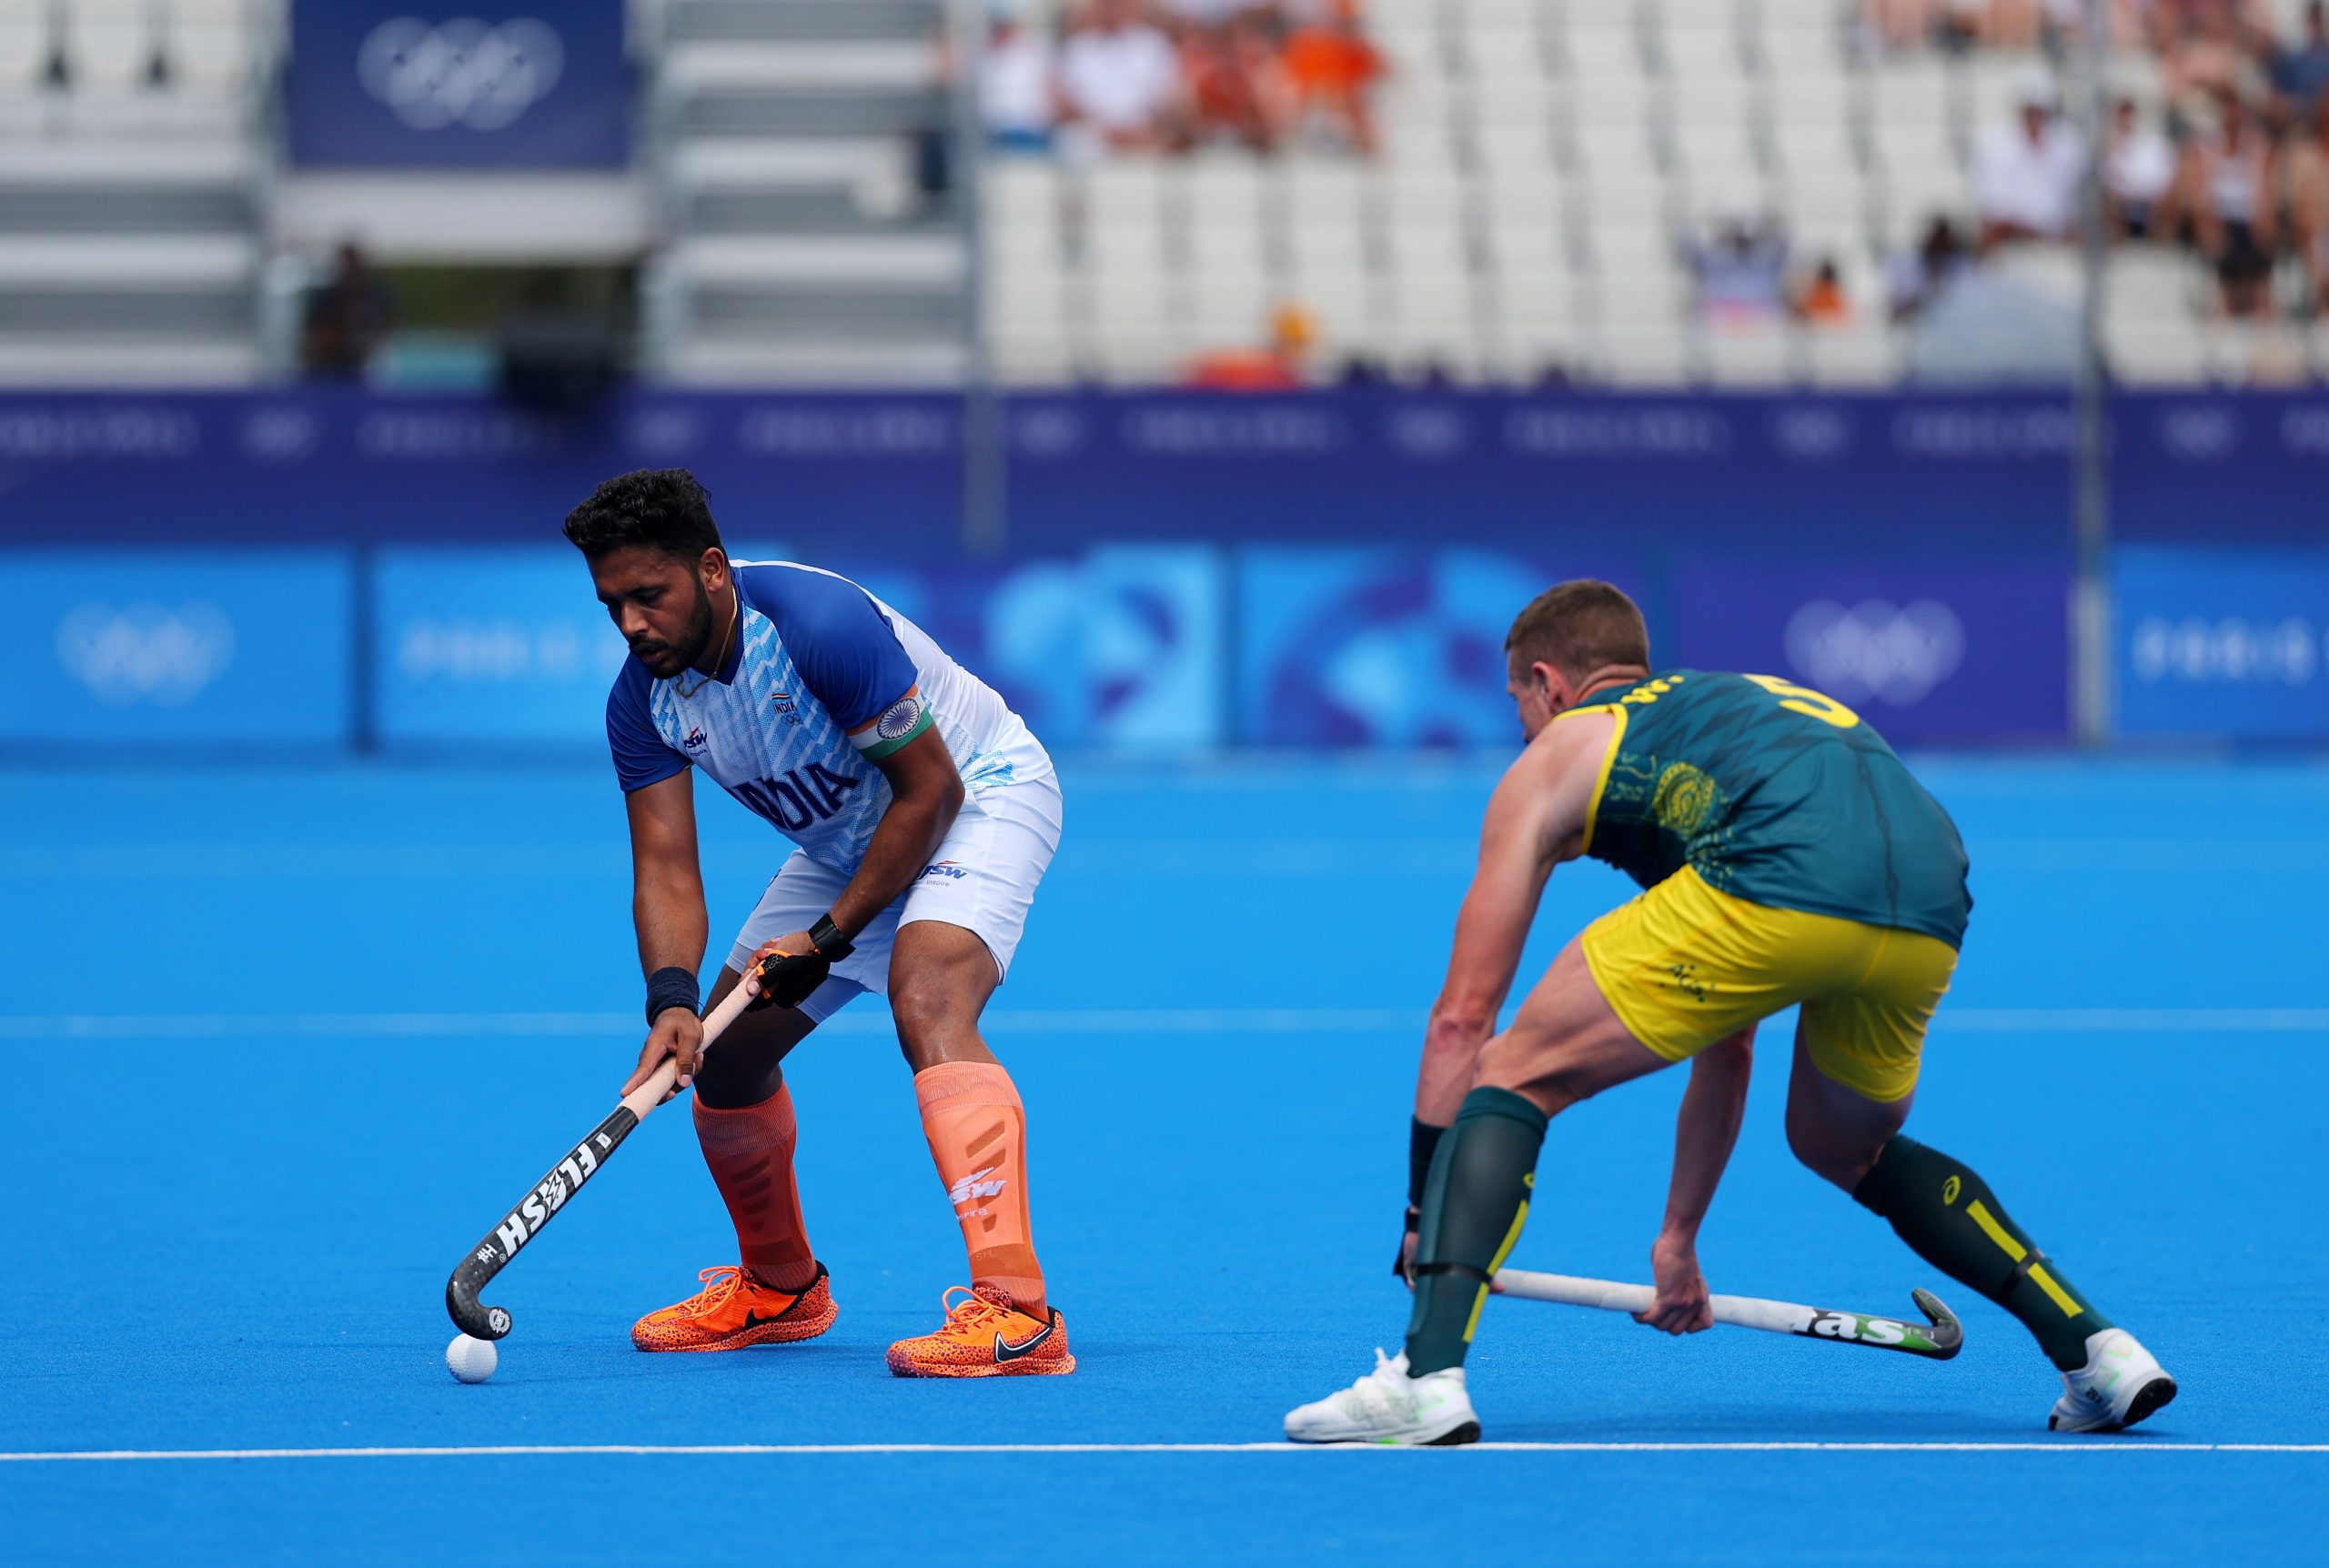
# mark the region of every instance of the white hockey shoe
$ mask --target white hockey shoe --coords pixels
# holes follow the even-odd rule
[[[1287,1439],[1302,1442],[1439,1446],[1477,1442],[1481,1429],[1467,1397],[1463,1368],[1456,1366],[1419,1377],[1409,1377],[1405,1354],[1386,1358],[1378,1347],[1376,1368],[1347,1389],[1289,1412],[1283,1425]]]
[[[2071,1432],[2112,1432],[2135,1424],[2172,1402],[2178,1391],[2174,1381],[2130,1333],[2113,1327],[2088,1337],[2088,1363],[2077,1372],[2063,1372],[2064,1393],[2053,1407],[2049,1422],[2050,1430]]]

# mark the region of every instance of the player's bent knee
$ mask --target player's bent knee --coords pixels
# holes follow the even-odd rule
[[[926,979],[892,988],[890,1000],[900,1047],[910,1065],[918,1071],[934,1063],[981,1053],[977,1001],[939,980]]]
[[[1890,1132],[1875,1135],[1875,1130],[1840,1129],[1824,1124],[1791,1107],[1786,1121],[1786,1135],[1790,1151],[1809,1171],[1847,1191],[1852,1191],[1873,1165]]]
[[[1596,1081],[1588,1065],[1543,1032],[1516,1025],[1497,1035],[1483,1047],[1475,1071],[1475,1086],[1505,1090],[1527,1098],[1550,1117],[1597,1093],[1605,1085]]]
[[[701,1054],[693,1085],[698,1099],[709,1108],[718,1110],[743,1109],[764,1102],[783,1085],[782,1060],[816,1027],[807,1015],[795,1010],[772,1008],[740,1017],[714,1046]],[[732,970],[723,970],[711,997],[713,1007],[727,996],[740,979]]]

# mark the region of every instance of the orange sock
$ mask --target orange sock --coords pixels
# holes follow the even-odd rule
[[[803,1288],[815,1278],[815,1261],[808,1244],[792,1169],[798,1130],[788,1086],[781,1083],[774,1094],[758,1105],[738,1109],[708,1108],[700,1097],[693,1101],[694,1123],[706,1162],[729,1210],[739,1239],[741,1264],[765,1284],[782,1292]]]
[[[944,1062],[915,1074],[914,1082],[924,1129],[934,1161],[954,1205],[968,1252],[973,1287],[999,1294],[1021,1310],[1039,1318],[1046,1316],[1045,1287],[1031,1240],[1025,1178],[1024,1117],[1022,1103],[1008,1073],[998,1063]]]

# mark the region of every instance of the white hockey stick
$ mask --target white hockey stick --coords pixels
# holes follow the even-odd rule
[[[1716,1323],[1898,1351],[1937,1360],[1950,1360],[1962,1346],[1961,1322],[1937,1297],[1919,1288],[1911,1297],[1929,1321],[1922,1323],[1860,1312],[1817,1308],[1766,1299],[1714,1294],[1709,1299]],[[1506,1268],[1496,1275],[1490,1288],[1494,1292],[1530,1300],[1638,1314],[1648,1310],[1655,1296],[1650,1286]]]

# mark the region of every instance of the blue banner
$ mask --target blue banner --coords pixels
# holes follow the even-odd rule
[[[595,598],[585,562],[571,548],[408,549],[382,550],[374,571],[373,648],[378,735],[385,742],[515,744],[603,742],[606,693],[626,654],[624,641]]]
[[[624,59],[624,0],[567,0],[509,13],[440,0],[294,0],[284,107],[290,160],[302,166],[456,169],[621,167],[629,158],[628,109],[631,88]]]
[[[1092,392],[1007,400],[1009,545],[1019,555],[1075,553],[1098,541],[1459,543],[1554,553],[1615,537],[1650,553],[1787,544],[1853,554],[2050,556],[2070,548],[2073,424],[2063,400],[2029,395],[1685,396],[1353,389],[1286,397]],[[892,551],[953,552],[961,538],[960,399],[936,393],[620,392],[578,414],[560,415],[479,397],[380,395],[346,388],[204,394],[0,393],[0,543],[76,544],[95,518],[111,539],[163,544],[346,540],[556,542],[559,519],[604,477],[633,467],[683,466],[698,472],[731,534]],[[2329,514],[2314,502],[2329,478],[2329,393],[2115,397],[2111,493],[2118,537],[2141,541],[2329,543]]]
[[[1204,547],[1099,547],[1081,557],[933,569],[829,558],[819,563],[852,577],[932,635],[952,656],[999,690],[1049,747],[1132,753],[1208,749],[1224,743],[1225,565],[1220,552]],[[373,627],[378,738],[391,745],[491,744],[602,746],[605,694],[625,655],[622,640],[597,603],[581,558],[565,547],[384,549],[377,561]],[[737,542],[739,560],[789,558],[783,548]]]
[[[2070,728],[2072,577],[2068,559],[1970,561],[1953,557],[1847,561],[1829,557],[1758,556],[1694,556],[1677,564],[1670,581],[1671,654],[1662,664],[1771,674],[1796,679],[1852,707],[1890,739],[1909,743],[1981,739],[2065,741]]]
[[[2023,396],[1825,398],[1551,393],[1434,394],[1358,388],[1280,397],[1095,392],[1008,400],[1009,548],[1021,556],[1077,553],[1097,541],[1462,543],[1556,555],[1617,538],[1632,548],[1674,552],[1784,538],[1850,553],[1952,550],[2022,553],[2067,548],[2070,532],[2068,415],[2059,400]],[[707,485],[724,528],[740,538],[781,535],[811,551],[954,552],[961,538],[960,399],[933,393],[620,393],[571,416],[473,398],[303,388],[291,393],[0,395],[0,541],[69,542],[83,518],[103,517],[110,538],[161,542],[355,539],[397,542],[556,542],[559,520],[602,478],[633,467],[689,467]]]
[[[2291,550],[2126,547],[2116,553],[2112,571],[2116,728],[2122,735],[2271,739],[2329,739],[2329,549]]]
[[[2112,537],[2126,541],[2252,542],[2287,545],[2329,542],[2329,521],[2316,499],[2329,485],[2329,397],[2318,392],[2246,392],[2236,394],[2122,394],[2113,399],[2111,500]]]
[[[1502,552],[1386,547],[1253,548],[1238,557],[1239,653],[1235,739],[1250,746],[1442,748],[1516,744],[1521,733],[1509,693],[1503,642],[1517,612],[1561,577],[1600,576],[1642,597],[1639,558],[1608,546],[1565,554],[1560,559]]]
[[[78,745],[196,741],[337,751],[351,739],[354,693],[348,635],[355,592],[351,565],[344,552],[25,552],[0,558],[0,592],[12,612],[0,625],[0,657],[12,673],[0,687],[0,743],[38,745],[63,758]]]
[[[1199,546],[1102,545],[1077,557],[971,567],[906,568],[872,561],[836,567],[937,639],[939,645],[999,692],[1048,748],[1128,752],[1202,751],[1223,744],[1227,568],[1219,551]]]

